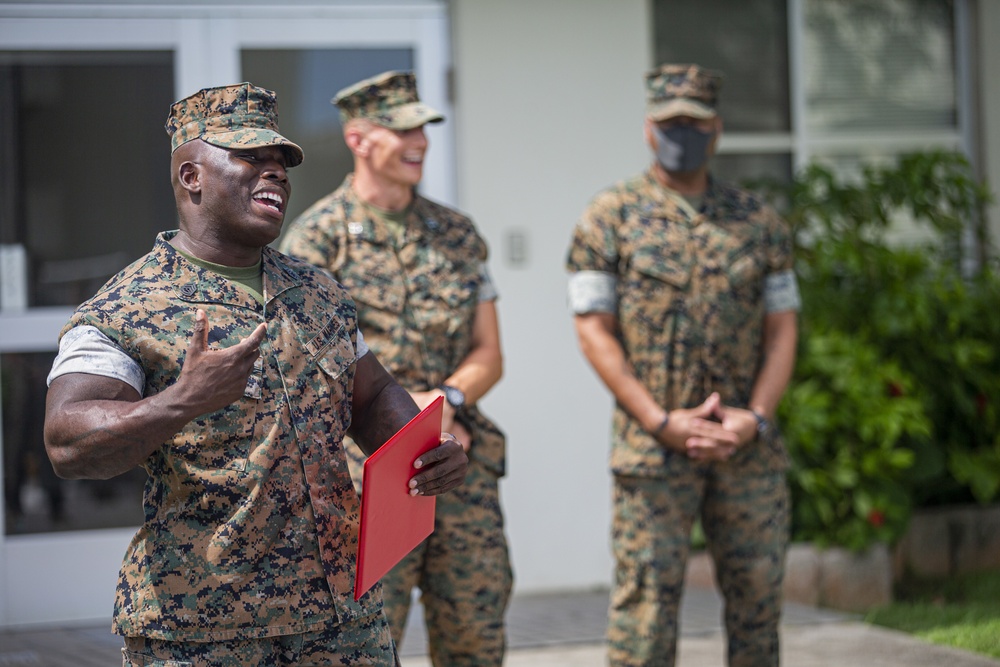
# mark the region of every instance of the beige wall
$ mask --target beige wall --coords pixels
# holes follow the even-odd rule
[[[994,246],[994,256],[1000,255],[1000,40],[996,39],[1000,32],[1000,3],[995,0],[980,0],[978,7],[978,47],[980,108],[981,150],[983,171],[989,186],[997,200],[988,210],[987,214]]]
[[[646,0],[451,0],[453,62],[455,67],[455,122],[459,207],[471,214],[491,246],[490,268],[501,292],[499,307],[506,376],[482,404],[508,434],[509,474],[501,487],[519,592],[609,584],[612,565],[608,543],[610,477],[607,468],[611,400],[579,353],[566,304],[566,276],[563,265],[572,227],[590,197],[609,183],[643,169],[649,158],[642,139],[643,75],[652,62]],[[509,262],[509,234],[522,233],[528,259],[518,267]]]

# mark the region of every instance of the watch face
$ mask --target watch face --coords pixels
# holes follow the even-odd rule
[[[447,385],[441,387],[445,394],[445,398],[451,406],[458,408],[463,406],[465,400],[464,393],[460,390],[454,387],[446,386]]]

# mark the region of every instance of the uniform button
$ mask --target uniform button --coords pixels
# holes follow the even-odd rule
[[[191,297],[195,294],[197,289],[195,284],[186,284],[181,287],[181,295],[185,297]]]

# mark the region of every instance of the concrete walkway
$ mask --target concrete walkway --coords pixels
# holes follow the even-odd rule
[[[782,666],[799,667],[996,667],[1000,662],[970,653],[929,645],[904,634],[872,627],[856,621],[842,621],[813,625],[784,627],[782,634]],[[565,645],[546,648],[511,650],[505,663],[506,667],[604,667],[607,659],[602,645]],[[676,667],[720,667],[725,665],[724,641],[720,633],[702,637],[682,635]],[[402,667],[429,667],[430,663],[426,658],[404,659]]]
[[[857,616],[788,602],[783,610],[781,641],[782,665],[796,667],[999,667],[1000,662],[977,654],[935,646],[906,634],[862,623]],[[603,644],[608,596],[607,590],[561,594],[516,596],[512,603],[508,618],[509,649],[505,667],[603,667],[606,663],[606,652]],[[688,586],[681,607],[681,636],[676,667],[721,667],[726,664],[725,642],[721,621],[721,600],[716,590]],[[403,667],[430,667],[423,635],[419,606],[415,605],[409,620],[409,636],[405,638],[400,650]]]
[[[850,615],[790,603],[785,605],[782,632],[782,664],[792,667],[835,667],[861,665],[868,667],[1000,667],[1000,662],[966,652],[933,646],[908,635],[869,626]],[[509,649],[506,667],[599,667],[607,664],[603,640],[608,591],[578,591],[559,594],[520,595],[514,597],[508,619]],[[25,628],[0,631],[0,666],[31,665],[50,667],[103,667],[120,664],[121,639],[110,634],[108,622],[72,627]],[[681,635],[677,667],[720,667],[725,664],[724,640],[721,629],[721,603],[714,590],[690,587],[686,592],[681,611]],[[414,605],[409,624],[410,633],[401,646],[402,667],[429,667],[419,605]]]

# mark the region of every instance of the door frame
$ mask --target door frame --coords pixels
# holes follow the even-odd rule
[[[330,48],[411,48],[422,99],[449,117],[452,109],[448,86],[451,65],[447,10],[443,0],[416,1],[403,4],[366,6],[335,4],[269,7],[241,4],[196,6],[146,5],[60,5],[26,4],[0,5],[0,51],[170,50],[174,53],[175,99],[180,99],[204,87],[241,82],[240,51],[246,48],[305,49]],[[7,536],[4,513],[0,511],[0,627],[104,621],[111,616],[118,569],[134,528]],[[0,353],[56,351],[58,333],[73,311],[72,307],[0,310]],[[454,134],[449,123],[431,125],[426,130],[435,147],[426,160],[421,188],[428,196],[447,204],[455,204]]]

